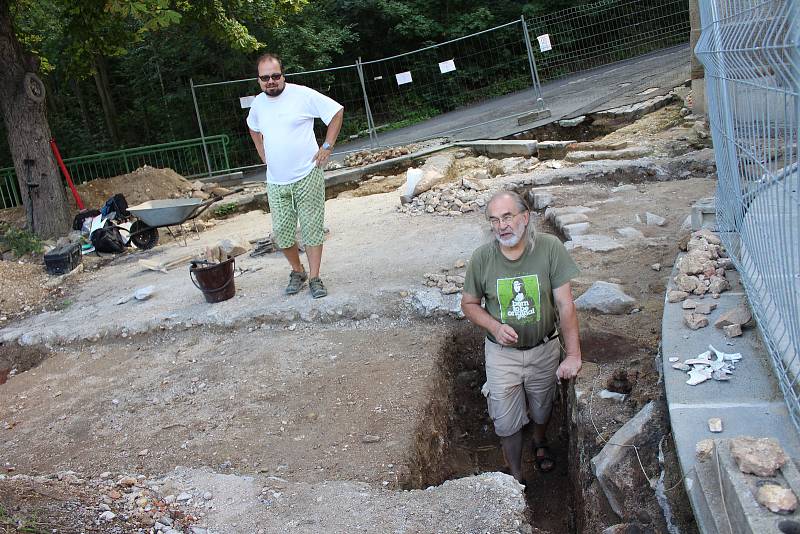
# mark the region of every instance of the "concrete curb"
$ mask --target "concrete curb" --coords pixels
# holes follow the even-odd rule
[[[693,331],[684,327],[681,303],[668,303],[665,298],[662,326],[662,363],[667,405],[681,469],[685,478],[684,485],[694,512],[699,530],[704,533],[715,534],[728,531],[724,510],[719,495],[719,483],[716,468],[710,469],[709,462],[699,463],[695,458],[696,443],[704,439],[727,438],[743,435],[776,438],[791,458],[800,458],[800,440],[791,419],[774,373],[770,358],[759,334],[753,329],[746,329],[742,337],[727,339],[722,330],[711,326]],[[686,384],[686,373],[673,369],[669,357],[677,357],[684,360],[707,350],[710,343],[723,352],[741,352],[743,357],[729,382],[708,381],[694,387]],[[744,301],[745,297],[738,273],[732,271],[728,273],[733,289],[714,301],[719,307],[708,316],[711,324],[723,313]],[[723,433],[716,434],[709,432],[708,421],[713,416],[723,420]],[[674,268],[667,290],[675,289],[673,278],[677,272]],[[736,532],[751,532],[745,529]]]

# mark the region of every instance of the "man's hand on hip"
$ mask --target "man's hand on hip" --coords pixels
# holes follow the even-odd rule
[[[500,324],[498,328],[494,331],[494,336],[497,342],[501,345],[505,346],[509,346],[515,344],[518,340],[518,336],[514,329],[510,326],[506,324]]]
[[[581,358],[577,357],[566,357],[559,366],[556,372],[557,378],[568,380],[574,378],[580,370],[582,366]]]
[[[332,149],[320,148],[315,155],[313,159],[317,167],[318,167],[324,170],[324,168],[327,163],[330,156],[332,152]]]

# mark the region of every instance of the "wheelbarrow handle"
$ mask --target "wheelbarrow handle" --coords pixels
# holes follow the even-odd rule
[[[209,206],[227,196],[243,191],[246,188],[242,187],[239,187],[228,192],[222,195],[214,195],[209,199],[197,205],[195,209],[184,221],[193,219],[197,217],[209,207]]]

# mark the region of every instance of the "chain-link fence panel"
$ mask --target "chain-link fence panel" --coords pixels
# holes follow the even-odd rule
[[[364,62],[363,66],[366,89],[377,132],[417,123],[452,110],[532,87],[532,78],[523,30],[520,20],[461,38],[388,58]]]
[[[576,72],[604,65],[689,41],[690,26],[688,2],[684,0],[604,0],[599,2],[577,6],[526,20],[534,45],[534,54],[541,81],[550,80]]]
[[[722,239],[740,273],[752,308],[768,348],[793,420],[800,429],[800,219],[800,172],[798,168],[798,132],[800,122],[800,8],[795,0],[714,0],[700,3],[703,30],[695,52],[705,67],[709,116],[718,170],[717,217]]]

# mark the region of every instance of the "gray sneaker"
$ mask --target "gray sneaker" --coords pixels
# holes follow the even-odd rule
[[[289,283],[285,290],[285,294],[290,295],[297,294],[301,290],[305,283],[308,277],[307,273],[304,270],[303,272],[291,271]]]
[[[323,283],[319,277],[316,277],[309,280],[309,284],[310,290],[312,297],[316,299],[321,298],[327,296],[327,291]]]

